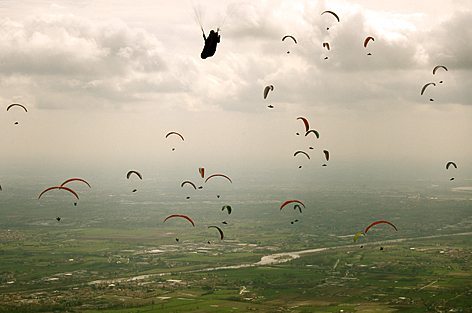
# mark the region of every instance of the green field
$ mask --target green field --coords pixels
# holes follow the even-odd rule
[[[280,211],[276,204],[245,203],[233,206],[235,211],[231,216],[220,212],[217,204],[210,202],[196,214],[197,227],[189,227],[187,222],[162,223],[163,216],[169,212],[151,211],[139,221],[137,210],[129,210],[129,204],[115,204],[113,215],[107,207],[90,221],[88,213],[100,204],[82,204],[81,210],[66,212],[61,222],[56,222],[47,208],[40,211],[17,205],[13,198],[1,213],[11,226],[0,231],[0,312],[307,312],[472,312],[472,219],[468,194],[424,189],[420,198],[416,191],[366,190],[361,188],[344,193],[326,190],[314,197],[303,195],[314,209],[307,208],[303,215],[292,210]],[[368,222],[379,218],[391,219],[399,228],[398,232],[381,227],[353,244],[352,235]],[[319,252],[297,253],[299,257],[272,264],[255,265],[264,255],[318,248],[330,248]],[[229,225],[222,225],[226,240],[220,241],[215,231],[206,227],[225,219]],[[32,210],[31,214],[21,220],[22,211]],[[301,220],[296,224],[289,223],[294,217]]]

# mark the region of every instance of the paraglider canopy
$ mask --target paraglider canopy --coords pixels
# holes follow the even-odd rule
[[[437,70],[440,68],[445,69],[443,70],[448,71],[448,69],[443,65],[438,65],[434,67],[433,70],[433,75],[435,75]]]
[[[303,154],[304,155],[309,159],[310,159],[310,157],[306,152],[299,150],[295,152],[293,156],[295,157],[296,156],[299,154]]]
[[[178,214],[173,214],[168,216],[164,219],[164,223],[165,222],[170,219],[173,218],[182,218],[188,220],[193,226],[194,227],[195,227],[195,223],[194,222],[191,218],[186,215]]]
[[[50,187],[42,191],[38,197],[38,200],[41,199],[42,195],[49,191],[58,189],[59,190],[64,190],[72,194],[79,200],[79,197],[77,193],[73,190],[67,187],[61,186],[52,186],[54,187]]]
[[[142,181],[142,177],[141,173],[137,172],[139,171],[132,170],[130,171],[126,174],[127,179],[129,179],[132,174],[133,174],[137,175]]]
[[[217,229],[220,235],[220,239],[223,240],[224,238],[224,234],[221,228],[217,226],[215,226],[211,225],[213,226],[208,226],[208,228],[213,228]]]
[[[455,162],[449,161],[448,163],[447,161],[446,168],[446,169],[450,169],[449,168],[451,165],[455,168],[457,169],[457,166]]]
[[[226,210],[225,209],[227,210],[228,214],[231,214],[232,211],[232,207],[228,205],[224,205],[222,208],[222,211]]]
[[[268,95],[269,91],[273,91],[274,90],[274,86],[273,85],[269,85],[265,87],[264,90],[263,95],[264,99],[266,99]]]
[[[295,39],[296,38],[290,35],[287,35],[283,37],[282,40],[283,41],[287,38],[291,38],[294,42],[295,43],[297,44],[297,40]]]
[[[184,138],[180,133],[172,131],[172,132],[167,133],[165,137],[166,138],[167,138],[171,135],[176,135],[182,139],[183,142],[184,140]]]
[[[299,200],[288,200],[284,202],[283,202],[280,207],[280,211],[281,210],[287,205],[293,203],[297,203],[303,206],[304,209],[305,207],[304,203],[303,203]]]
[[[197,189],[197,188],[195,184],[193,182],[189,181],[185,181],[181,183],[181,187],[183,187],[187,184],[191,185],[196,191]]]
[[[24,109],[25,112],[28,112],[26,107],[24,105],[16,103],[12,103],[14,104],[10,104],[7,108],[6,110],[8,111],[13,107],[17,106]]]
[[[435,86],[437,85],[433,82],[431,82],[426,84],[422,87],[421,91],[421,95],[423,95],[427,87],[431,85]]]
[[[86,180],[79,178],[70,178],[65,181],[60,185],[61,187],[71,182],[78,181],[84,183],[90,188],[91,188],[91,186]]]
[[[373,37],[369,36],[365,38],[364,43],[364,47],[366,48],[370,40],[371,41],[375,41],[375,39]]]
[[[368,226],[366,228],[364,231],[364,234],[368,234],[367,233],[372,227],[377,225],[380,224],[387,224],[391,226],[396,230],[394,231],[398,231],[397,227],[395,225],[388,221],[384,220],[380,220],[372,223]]]
[[[309,130],[309,124],[308,120],[304,117],[297,117],[297,120],[301,120],[304,124],[305,128],[305,132],[308,132]]]
[[[309,136],[307,135],[311,133],[315,134],[316,138],[319,139],[319,132],[313,129],[312,130],[308,130],[305,134],[305,136]]]
[[[232,181],[227,175],[221,174],[213,174],[209,176],[205,179],[205,183],[209,181],[211,179],[215,177],[222,177],[226,179],[231,183],[232,183]]]

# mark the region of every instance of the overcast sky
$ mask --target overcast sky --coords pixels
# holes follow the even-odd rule
[[[392,166],[392,171],[409,163],[413,169],[419,164],[442,174],[446,160],[453,160],[470,174],[472,165],[472,1],[406,1],[305,1],[285,0],[251,1],[180,1],[172,7],[169,1],[144,0],[2,1],[0,5],[0,130],[0,158],[3,168],[42,164],[47,167],[94,168],[109,166],[152,169],[157,172],[170,167],[196,168],[201,165],[225,172],[236,172],[243,168],[261,167],[267,170],[290,169],[297,171],[301,163],[307,171],[321,170],[323,148],[332,154],[329,167],[344,169],[364,163]],[[194,12],[200,12],[205,31],[221,26],[221,42],[214,57],[204,60],[200,59],[203,40]],[[321,135],[319,140],[294,134],[305,130],[298,116],[305,116]],[[164,137],[168,131],[180,131],[186,142]],[[28,114],[16,108],[7,112],[5,107],[14,102],[25,104]],[[306,151],[313,157],[309,162],[292,154],[297,149]],[[270,84],[275,87],[265,101],[262,96],[264,87]],[[438,83],[420,96],[421,87],[428,82]],[[339,23],[329,14],[320,15],[325,10],[335,11],[340,17]],[[433,67],[440,64],[450,69],[432,74]],[[368,35],[376,38],[364,49],[363,42]],[[285,35],[293,35],[298,43],[281,39]],[[329,42],[331,50],[323,49],[322,42]]]

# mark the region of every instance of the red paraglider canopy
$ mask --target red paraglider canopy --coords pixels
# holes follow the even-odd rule
[[[283,202],[281,206],[280,205],[280,210],[281,210],[287,205],[291,203],[298,203],[300,204],[305,208],[304,202],[303,204],[300,200],[288,200],[284,202]]]
[[[165,218],[164,222],[165,222],[169,219],[179,217],[179,218],[183,218],[189,221],[193,226],[194,227],[195,227],[195,223],[194,222],[191,218],[186,215],[176,214],[172,214],[174,215],[169,215],[169,216]]]
[[[370,224],[364,231],[365,235],[373,226],[380,224],[387,224],[391,226],[397,231],[398,231],[397,227],[395,225],[388,221],[384,220],[378,220],[380,221],[376,221]]]

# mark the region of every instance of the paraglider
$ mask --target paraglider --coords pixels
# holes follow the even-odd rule
[[[451,165],[456,169],[457,169],[457,166],[455,162],[454,162],[451,161],[447,162],[446,166],[446,170],[448,170]],[[451,180],[449,181],[452,181],[456,179],[453,177],[449,179]]]
[[[79,197],[77,193],[73,190],[67,187],[61,186],[52,186],[54,187],[50,187],[42,191],[38,197],[38,200],[41,199],[42,195],[51,190],[56,190],[56,189],[60,190],[64,190],[72,194],[79,200]]]
[[[56,219],[58,222],[62,219],[60,217],[56,217]]]
[[[437,85],[433,82],[431,82],[426,84],[422,87],[421,91],[421,95],[423,95],[427,87],[431,85],[435,86]],[[430,100],[430,101],[434,101],[431,97]]]
[[[186,215],[178,214],[173,214],[168,216],[164,219],[164,223],[165,222],[170,219],[173,218],[181,218],[185,219],[190,222],[193,226],[194,227],[195,227],[195,223],[194,222],[191,218]]]
[[[213,174],[209,176],[205,179],[205,183],[211,179],[211,178],[218,177],[222,177],[226,179],[231,183],[232,183],[232,181],[227,175],[221,174]]]
[[[91,187],[91,186],[86,180],[79,178],[70,178],[65,181],[60,185],[61,187],[71,182],[77,181],[85,183],[90,189]]]
[[[340,22],[339,16],[335,13],[333,11],[327,10],[321,13],[321,15],[322,15],[326,13],[328,13],[332,15],[336,18],[337,22]],[[329,27],[327,27],[327,30],[329,30]]]
[[[433,70],[433,75],[435,75],[437,70],[441,68],[445,70],[445,71],[449,71],[448,70],[444,65],[438,65],[434,67]],[[441,84],[444,82],[441,80],[438,82]]]
[[[217,48],[217,44],[220,43],[221,36],[219,34],[219,27],[216,32],[213,30],[211,30],[207,38],[202,27],[202,31],[204,40],[204,47],[201,53],[201,58],[204,59],[211,57],[215,54]]]
[[[295,44],[297,44],[297,40],[295,39],[296,38],[290,35],[287,35],[283,37],[282,40],[283,41],[287,38],[291,38]],[[291,51],[287,51],[287,54],[291,53],[289,52]]]
[[[307,119],[303,117],[297,117],[297,120],[301,120],[304,124],[305,128],[305,132],[308,132],[309,130],[309,123]]]
[[[297,203],[304,207],[305,209],[305,207],[304,203],[299,200],[288,200],[284,202],[283,202],[280,207],[280,211],[281,210],[287,205],[293,203]]]
[[[326,48],[329,52],[330,50],[330,44],[327,42],[323,42],[323,48]],[[323,59],[327,60],[328,58],[328,56],[324,56],[326,57]]]
[[[142,176],[139,172],[134,170],[130,170],[126,175],[127,179],[130,179],[131,175],[133,174],[137,176],[140,180],[142,180]],[[138,189],[133,189],[132,191],[134,194],[137,190]]]
[[[130,177],[133,173],[134,174],[140,178],[142,181],[142,177],[141,173],[137,172],[139,171],[132,170],[130,171],[126,174],[127,179],[130,179]]]
[[[366,228],[364,231],[365,236],[369,230],[374,226],[381,224],[387,224],[391,226],[396,230],[394,231],[398,231],[397,227],[395,225],[388,221],[384,220],[380,220],[372,223],[368,226]]]
[[[224,238],[224,234],[221,228],[217,226],[215,226],[211,225],[213,226],[208,226],[208,228],[213,228],[217,229],[220,235],[220,240],[223,240]]]
[[[365,38],[364,43],[364,48],[367,48],[368,43],[371,41],[375,41],[375,39],[373,37],[369,36]],[[368,54],[367,52],[367,55],[371,55],[370,51]]]
[[[273,85],[269,85],[265,87],[264,90],[263,95],[264,99],[266,99],[268,95],[269,91],[273,91],[274,90],[274,86]]]
[[[12,103],[14,104],[10,104],[7,108],[6,110],[8,111],[13,107],[18,107],[22,108],[25,112],[28,112],[26,107],[24,105],[16,103]],[[17,125],[19,124],[17,120],[14,124]]]
[[[227,210],[228,214],[231,214],[232,211],[232,207],[228,205],[224,205],[222,208],[222,211],[226,210],[225,209]]]
[[[303,154],[304,155],[309,159],[310,159],[310,156],[308,155],[309,154],[303,151],[299,150],[295,152],[293,156],[295,157],[299,154]],[[298,168],[301,169],[302,167],[300,164]]]
[[[167,133],[165,137],[166,139],[170,136],[172,135],[177,136],[183,141],[184,141],[184,137],[179,133],[174,131],[170,131],[172,132]],[[172,148],[172,151],[175,151],[175,148]]]

